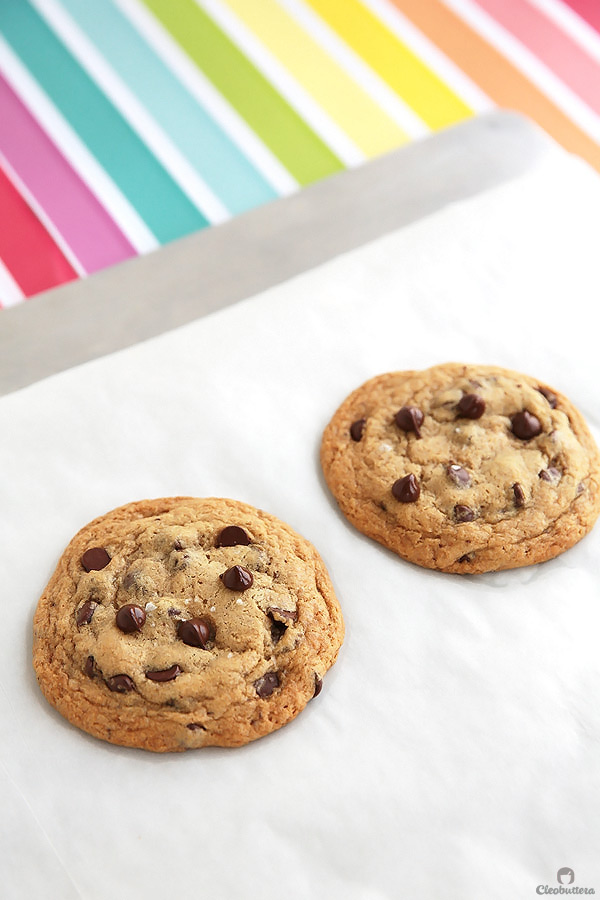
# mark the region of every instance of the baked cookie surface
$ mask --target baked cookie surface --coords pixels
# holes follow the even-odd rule
[[[600,455],[583,417],[564,395],[529,376],[497,367],[448,363],[420,371],[395,372],[375,377],[354,391],[342,404],[323,433],[321,461],[325,478],[343,513],[357,529],[415,564],[447,572],[469,574],[517,567],[548,560],[572,546],[590,530],[600,511]]]
[[[323,561],[312,545],[275,517],[245,504],[225,499],[180,498],[140,501],[117,509],[89,523],[71,540],[39,602],[34,618],[34,666],[41,689],[51,704],[73,724],[95,736],[117,744],[157,751],[174,751],[205,746],[239,746],[279,728],[295,717],[320,690],[323,676],[336,659],[344,634],[342,615]]]

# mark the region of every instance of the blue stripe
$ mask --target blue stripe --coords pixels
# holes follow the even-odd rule
[[[132,24],[110,0],[60,0],[63,5],[109,63],[167,134],[180,151],[233,215],[274,199],[277,193],[188,91]]]
[[[207,226],[207,221],[166,171],[141,139],[79,64],[36,10],[26,0],[0,0],[0,26],[7,40],[45,92],[108,174],[118,186],[160,242],[165,243]]]

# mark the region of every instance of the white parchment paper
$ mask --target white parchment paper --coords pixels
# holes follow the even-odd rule
[[[567,392],[597,431],[600,421],[597,311],[600,292],[600,182],[588,169],[557,151],[528,175],[357,250],[239,305],[134,348],[59,375],[0,400],[0,897],[7,900],[161,900],[185,898],[287,900],[431,900],[528,900],[539,884],[557,887],[557,869],[572,867],[576,886],[600,888],[599,527],[577,547],[545,565],[478,577],[445,576],[409,565],[356,532],[339,514],[319,475],[318,450],[322,429],[345,395],[375,373],[455,360],[503,365],[533,374]],[[96,515],[131,500],[179,494],[235,497],[275,513],[316,544],[329,568],[346,617],[347,640],[321,694],[290,726],[245,748],[160,756],[114,747],[77,731],[50,708],[38,690],[30,663],[32,615],[38,598],[70,536]]]

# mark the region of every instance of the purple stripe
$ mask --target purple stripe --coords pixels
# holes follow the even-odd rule
[[[0,73],[0,120],[3,126],[0,130],[0,151],[62,236],[87,273],[91,273],[136,255],[135,249],[104,208],[46,134]]]

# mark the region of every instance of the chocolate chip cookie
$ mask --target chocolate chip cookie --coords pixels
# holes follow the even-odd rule
[[[450,573],[479,573],[528,565],[553,558],[580,540],[592,527],[600,511],[600,455],[583,417],[564,395],[529,376],[496,367],[449,363],[424,370],[385,374],[366,382],[346,399],[325,430],[320,454],[325,478],[343,513],[357,528],[411,562]]]
[[[335,661],[344,636],[343,618],[327,572],[315,548],[277,518],[250,506],[230,500],[180,497],[131,503],[93,521],[72,538],[40,600],[34,618],[34,665],[41,689],[51,704],[75,726],[112,743],[158,751],[176,751],[212,745],[236,747],[267,734],[292,720],[321,689],[323,675]]]

